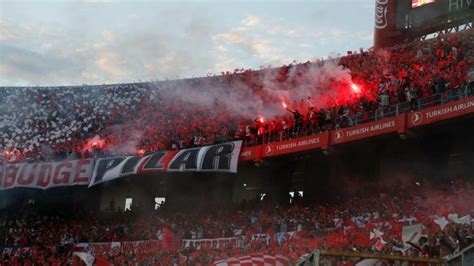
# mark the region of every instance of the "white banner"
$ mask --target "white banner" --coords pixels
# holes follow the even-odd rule
[[[120,252],[127,254],[131,252],[136,254],[140,252],[144,252],[158,250],[162,249],[162,241],[156,240],[146,240],[142,241],[136,241],[114,242],[90,243],[78,243],[74,245],[74,251],[79,252],[83,252],[88,253],[92,255],[104,255],[105,257],[109,254],[115,253],[116,254]]]
[[[8,189],[21,187],[30,188],[46,189],[54,187],[78,185],[88,185],[92,174],[93,164],[93,159],[86,159],[84,160],[75,160],[59,162],[31,163],[8,164],[3,167],[0,173],[0,190],[4,190]]]
[[[242,141],[235,141],[233,142],[225,143],[221,144],[190,149],[185,149],[178,152],[169,163],[168,172],[220,172],[237,173],[237,166],[242,143]]]
[[[93,175],[89,187],[98,184],[118,178],[130,175],[137,174],[137,168],[144,161],[151,157],[151,155],[149,156],[141,157],[133,156],[106,158],[98,159],[96,164],[94,168]]]
[[[237,173],[237,168],[242,141],[231,142],[208,146],[186,149],[178,151],[168,151],[158,152],[144,157],[130,156],[98,159],[94,169],[92,178],[89,187],[121,177],[153,171],[170,172],[212,172]]]
[[[48,189],[54,187],[78,185],[87,185],[91,186],[125,176],[154,172],[210,172],[237,173],[237,168],[242,141],[235,141],[220,144],[176,151],[161,151],[143,157],[137,156],[127,156],[97,159],[94,166],[94,159],[72,160],[60,162],[25,163],[0,165],[0,190],[23,187],[28,188]]]
[[[276,233],[273,237],[265,233],[255,234],[252,235],[251,240],[254,241],[259,241],[268,243],[270,240],[274,240],[279,242],[280,243],[286,240],[293,239],[298,239],[300,238],[297,231],[293,231],[289,232],[280,232]]]
[[[182,245],[183,249],[186,248],[193,248],[199,250],[203,249],[201,250],[215,249],[230,246],[236,246],[238,245],[238,241],[237,237],[232,237],[228,238],[224,238],[206,239],[183,239],[182,241]]]

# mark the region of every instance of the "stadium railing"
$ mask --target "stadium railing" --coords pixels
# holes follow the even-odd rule
[[[417,99],[413,103],[407,102],[400,103],[375,110],[368,113],[367,118],[363,119],[362,120],[361,115],[357,114],[350,118],[348,123],[336,123],[335,121],[340,118],[335,118],[331,130],[349,127],[371,122],[390,117],[396,116],[413,111],[417,111],[434,106],[443,104],[469,97],[474,95],[474,81],[472,81],[464,86],[460,86],[452,90],[442,93]],[[319,133],[323,131],[309,129],[307,125],[305,125],[297,129],[290,129],[285,131],[271,132],[264,135],[260,140],[254,141],[246,141],[245,146],[251,146],[281,141],[291,138],[301,137]]]
[[[425,97],[416,100],[414,104],[407,102],[401,103],[384,108],[381,108],[371,112],[369,112],[367,119],[358,119],[356,116],[354,120],[355,121],[354,125],[356,125],[374,121],[389,117],[395,116],[412,111],[420,110],[434,106],[439,105],[458,100],[474,95],[474,81],[464,86],[457,87],[456,89],[443,93]]]
[[[465,248],[461,251],[451,256],[447,256],[447,265],[450,266],[470,266],[474,265],[474,244],[471,244],[471,245]]]
[[[420,265],[446,265],[446,261],[442,258],[434,258],[416,257],[397,255],[389,255],[368,253],[351,251],[318,250],[315,250],[304,259],[296,263],[297,266],[334,266],[346,263],[349,261],[355,264],[367,260],[367,264],[363,265],[374,265],[378,266],[383,265],[409,265],[413,264]]]

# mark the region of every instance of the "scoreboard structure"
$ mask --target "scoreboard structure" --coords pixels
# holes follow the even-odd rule
[[[474,0],[376,0],[374,42],[374,47],[377,48],[389,47],[406,40],[413,40],[437,32],[443,32],[452,29],[459,30],[464,24],[464,29],[472,28],[472,24],[474,16]]]

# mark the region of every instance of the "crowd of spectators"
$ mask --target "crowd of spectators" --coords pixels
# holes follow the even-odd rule
[[[142,154],[152,151],[196,146],[243,138],[249,146],[264,141],[272,141],[297,135],[317,133],[321,131],[362,123],[374,115],[384,116],[394,112],[401,104],[408,110],[417,108],[429,97],[445,97],[455,99],[466,96],[466,92],[472,93],[473,67],[473,29],[461,33],[441,35],[434,39],[401,44],[386,50],[368,51],[349,55],[333,60],[313,62],[257,71],[240,70],[220,76],[185,80],[96,86],[52,87],[0,87],[0,150],[7,161],[34,160],[53,160],[107,155]],[[199,105],[184,97],[169,97],[169,92],[183,86],[191,88],[204,97],[210,93],[224,95],[235,92],[239,95],[249,95],[248,99],[258,99],[263,106],[286,105],[278,112],[264,118],[258,113],[250,114],[229,109],[228,103],[218,101],[219,97],[210,105]],[[279,93],[293,94],[292,88],[300,88],[310,86],[306,95],[284,99]],[[322,68],[337,61],[336,71],[350,74],[350,81]],[[246,101],[244,97],[234,101]]]
[[[474,190],[471,183],[458,182],[449,185],[407,184],[377,190],[362,190],[354,197],[341,198],[335,203],[322,203],[306,202],[301,198],[295,198],[287,205],[275,205],[270,196],[239,204],[210,210],[204,207],[178,211],[164,206],[157,210],[138,213],[134,211],[107,213],[89,213],[77,210],[70,215],[60,214],[57,210],[39,213],[34,206],[26,206],[2,213],[0,220],[5,232],[4,247],[31,247],[31,252],[3,254],[0,265],[30,265],[34,262],[51,265],[64,265],[68,263],[79,263],[79,259],[72,256],[75,243],[110,242],[148,240],[160,241],[161,245],[153,245],[145,250],[115,250],[101,253],[97,250],[94,255],[118,265],[141,263],[142,265],[211,265],[214,261],[255,253],[284,255],[294,262],[317,248],[324,249],[385,254],[396,254],[421,257],[439,257],[454,253],[473,243],[474,230],[471,218],[474,214]],[[184,245],[182,240],[214,239],[232,237],[237,239],[234,244],[217,247],[211,246]],[[402,240],[403,226],[423,224],[422,235],[414,240]],[[456,217],[469,217],[461,222],[452,219]]]

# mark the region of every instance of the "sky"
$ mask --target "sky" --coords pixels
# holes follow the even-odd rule
[[[198,77],[244,68],[257,69],[323,58],[371,47],[373,42],[374,10],[375,0],[252,1],[116,1],[112,0],[94,1],[0,1],[0,86],[42,86],[125,83],[144,81]]]

